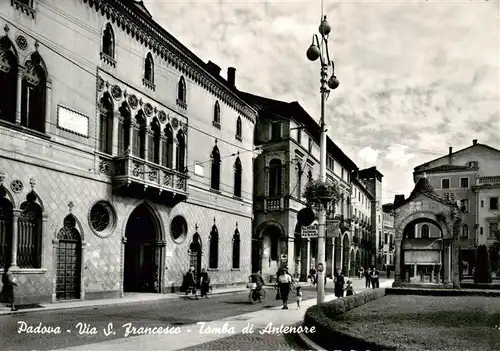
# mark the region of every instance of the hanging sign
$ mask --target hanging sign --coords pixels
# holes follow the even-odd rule
[[[317,225],[313,225],[311,226],[302,226],[301,233],[301,237],[304,238],[317,238],[318,236],[318,227]]]

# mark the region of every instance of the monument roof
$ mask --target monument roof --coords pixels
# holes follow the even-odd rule
[[[419,179],[416,184],[409,197],[403,201],[397,204],[394,204],[394,209],[402,206],[414,199],[420,195],[424,195],[429,198],[442,203],[446,204],[454,207],[455,203],[449,200],[445,199],[440,196],[435,192],[433,187],[428,178],[424,176],[424,177]]]

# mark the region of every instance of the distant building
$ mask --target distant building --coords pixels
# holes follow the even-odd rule
[[[395,239],[394,221],[393,204],[389,203],[382,206],[383,226],[383,259],[382,261],[383,265],[394,265],[394,237]]]
[[[466,148],[456,151],[450,146],[448,154],[418,166],[414,170],[414,181],[426,176],[438,195],[457,203],[461,208],[464,214],[463,222],[459,238],[462,258],[470,262],[468,269],[472,270],[473,265],[475,248],[479,245],[492,243],[500,225],[500,151],[487,145],[480,144],[477,140],[473,140],[472,145]],[[430,223],[421,223],[416,235],[425,235],[434,236],[433,232],[440,230]]]

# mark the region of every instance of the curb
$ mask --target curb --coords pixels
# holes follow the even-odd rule
[[[320,347],[320,346],[308,338],[305,334],[306,333],[298,333],[298,335],[301,340],[306,346],[309,349],[307,350],[316,351],[324,351],[325,349]]]
[[[52,306],[55,304],[49,304],[50,308],[41,308],[12,311],[0,312],[0,319],[4,316],[19,315],[24,315],[30,313],[37,313],[55,311],[61,310],[84,309],[97,309],[101,307],[119,306],[129,304],[140,304],[153,303],[157,301],[173,300],[178,299],[185,299],[186,295],[174,294],[163,294],[167,296],[152,300],[124,301],[115,301],[107,303],[102,303],[94,305],[80,306],[68,306],[61,302],[61,306]],[[249,289],[245,289],[240,290],[227,292],[213,293],[210,295],[230,295],[240,293]],[[193,295],[188,295],[189,298]]]

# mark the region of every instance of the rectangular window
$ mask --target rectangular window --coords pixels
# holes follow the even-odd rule
[[[344,170],[342,167],[341,172],[341,179],[344,180]]]
[[[480,207],[483,208],[484,208],[484,200],[481,200],[480,203]]]
[[[301,131],[300,126],[298,130],[297,128],[297,142],[300,146],[301,145],[302,133],[302,129]]]
[[[489,239],[493,239],[497,237],[496,236],[498,228],[498,223],[490,223],[489,226]]]
[[[460,178],[460,187],[463,188],[468,188],[469,186],[469,178]]]
[[[444,179],[441,179],[441,189],[449,189],[450,187],[450,179],[448,178]]]
[[[462,212],[467,213],[468,213],[469,209],[469,203],[468,199],[464,199],[462,200],[461,201],[461,208]]]
[[[308,152],[311,152],[313,147],[313,140],[310,136],[309,141],[308,148]]]
[[[281,123],[279,122],[273,122],[271,125],[271,139],[273,140],[277,140],[281,139]]]
[[[492,210],[498,210],[498,199],[500,198],[496,197],[491,197],[490,200],[490,204],[489,209]]]

